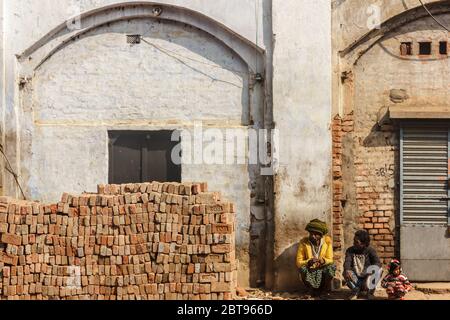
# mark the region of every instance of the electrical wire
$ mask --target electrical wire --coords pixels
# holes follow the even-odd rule
[[[3,147],[0,143],[0,153],[2,154],[6,161],[6,164],[5,169],[14,177],[15,181],[19,188],[21,192],[24,199],[25,200],[27,200],[22,187],[19,181],[19,179],[18,175],[14,172],[7,156],[4,151]]]
[[[141,36],[141,40],[145,43],[154,47],[158,50],[166,54],[170,53],[170,54],[178,56],[180,58],[186,59],[194,62],[206,65],[211,67],[228,70],[228,71],[239,74],[244,75],[253,75],[253,73],[240,71],[233,69],[225,67],[219,66],[202,61],[191,58],[180,54],[174,51],[168,49],[164,49],[154,43],[147,40]]]
[[[419,2],[420,2],[422,6],[434,21],[437,23],[443,28],[447,31],[450,32],[449,28],[448,28],[437,19],[429,10],[425,5],[422,0],[419,0]]]
[[[237,87],[237,88],[242,89],[242,87],[237,84],[233,83],[229,81],[219,79],[212,76],[190,65],[180,58],[178,57],[174,54],[167,51],[157,46],[152,43],[147,41],[143,38],[142,41],[148,44],[164,54],[174,59],[192,70],[201,74],[209,78],[214,82],[216,82],[215,81],[224,83]]]
[[[257,0],[255,3],[255,42],[256,46],[257,48],[258,47],[259,29],[259,1]],[[258,57],[258,53],[256,48],[255,49],[255,62],[256,73],[258,73],[258,62],[259,64]]]

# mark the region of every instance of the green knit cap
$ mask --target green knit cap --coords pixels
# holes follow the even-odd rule
[[[315,232],[325,235],[328,233],[328,228],[325,222],[322,221],[318,219],[313,219],[306,227],[306,231],[311,232]]]

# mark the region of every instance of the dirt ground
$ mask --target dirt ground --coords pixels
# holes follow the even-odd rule
[[[245,290],[239,289],[238,292],[240,295],[239,300],[325,300],[323,299],[332,300],[346,300],[351,292],[347,289],[343,289],[332,292],[329,296],[321,298],[313,298],[305,294],[299,292],[295,293],[276,293],[259,289],[252,289],[248,288]],[[419,290],[414,289],[407,295],[405,300],[450,300],[450,292],[436,293],[425,293]],[[384,290],[378,290],[375,294],[376,300],[387,300],[387,296]],[[361,297],[357,300],[365,300],[365,297]]]

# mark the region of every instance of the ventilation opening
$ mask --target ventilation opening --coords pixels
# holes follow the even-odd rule
[[[447,55],[448,49],[447,41],[441,41],[439,44],[439,53],[442,55]]]
[[[141,35],[127,35],[127,43],[130,44],[140,44],[141,42]]]
[[[403,42],[401,43],[400,52],[402,56],[412,55],[412,42]]]
[[[431,42],[419,42],[419,54],[422,55],[431,55]]]

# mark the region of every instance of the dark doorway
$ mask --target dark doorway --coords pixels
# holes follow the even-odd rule
[[[172,141],[172,136],[175,131],[109,131],[109,183],[114,184],[137,183],[157,181],[160,182],[181,182],[181,165],[173,162],[171,157],[173,149],[179,144],[179,141]]]

